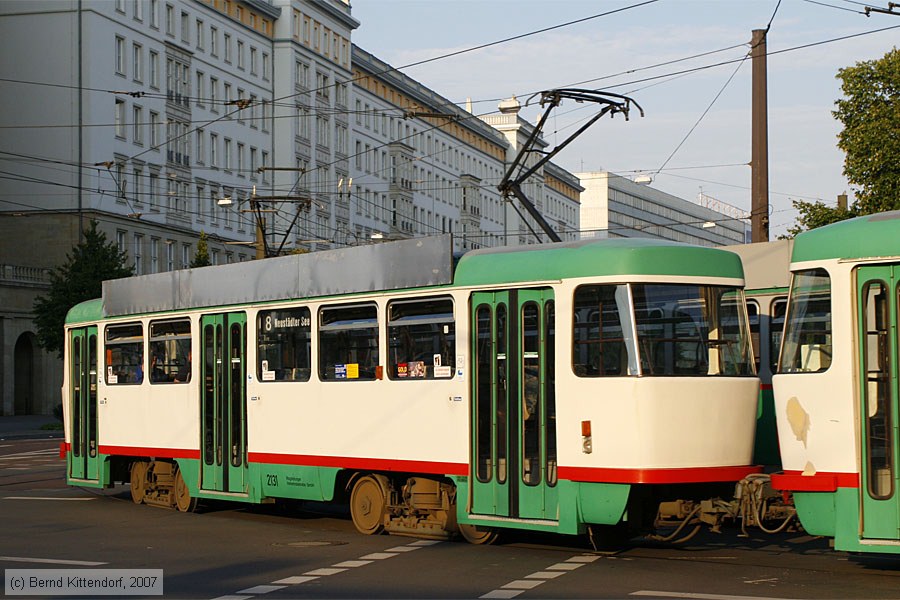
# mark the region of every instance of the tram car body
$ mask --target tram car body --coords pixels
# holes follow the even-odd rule
[[[77,305],[67,316],[63,398],[68,482],[72,485],[102,487],[129,481],[133,500],[192,510],[198,498],[260,503],[281,499],[348,502],[355,526],[364,533],[391,532],[440,537],[460,533],[472,542],[488,542],[503,527],[580,534],[595,525],[642,527],[653,521],[659,501],[730,493],[733,483],[752,471],[758,393],[743,297],[741,260],[725,251],[650,240],[610,240],[474,251],[454,262],[450,236],[427,238],[104,282],[103,298]]]
[[[741,257],[745,278],[745,295],[756,369],[760,382],[760,387],[753,461],[768,471],[777,470],[781,465],[776,420],[772,379],[776,370],[785,318],[790,280],[790,258],[793,240],[776,241],[726,246],[727,250],[736,253]]]
[[[780,447],[784,471],[772,477],[772,486],[792,493],[800,521],[810,534],[833,537],[835,549],[850,551],[900,553],[900,499],[898,473],[898,282],[900,267],[900,212],[888,212],[844,221],[801,234],[795,239],[791,263],[792,280],[781,355],[774,385]]]

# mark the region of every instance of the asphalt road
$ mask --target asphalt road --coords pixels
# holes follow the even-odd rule
[[[397,536],[364,536],[357,533],[342,507],[301,506],[289,508],[210,503],[191,515],[131,503],[127,486],[105,491],[69,488],[63,482],[64,463],[58,458],[58,440],[4,440],[0,442],[0,566],[4,569],[163,569],[164,597],[246,600],[281,600],[287,598],[602,598],[900,598],[900,557],[858,557],[830,550],[826,540],[795,533],[740,538],[736,530],[703,534],[685,546],[676,548],[637,542],[617,551],[594,552],[585,539],[557,536],[518,535],[493,546],[479,547],[460,542],[437,542]]]

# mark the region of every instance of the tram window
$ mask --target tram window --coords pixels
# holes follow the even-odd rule
[[[131,324],[108,326],[105,333],[106,383],[110,385],[127,384],[140,384],[143,380],[144,369],[143,358],[144,345],[143,336],[143,326],[140,322]]]
[[[495,355],[492,335],[491,322],[492,318],[490,305],[482,304],[477,307],[475,322],[475,339],[476,417],[475,428],[476,476],[479,482],[489,482],[492,478],[492,454],[493,440],[492,417],[494,413],[492,409],[492,365]]]
[[[823,372],[830,367],[832,355],[832,329],[830,277],[825,269],[818,268],[796,272],[792,279],[791,290],[786,318],[781,360],[779,366],[779,373],[798,373]]]
[[[581,377],[623,376],[637,373],[637,366],[634,358],[628,287],[624,285],[585,285],[576,289],[574,297],[573,346],[572,362],[574,373]]]
[[[319,315],[319,375],[324,380],[374,380],[379,362],[377,307],[373,304],[327,307],[321,309]]]
[[[638,344],[643,376],[745,376],[753,374],[749,329],[746,324],[742,292],[734,288],[719,286],[704,286],[680,284],[631,284]]]
[[[770,370],[774,373],[777,366],[779,352],[781,345],[787,308],[787,298],[779,298],[773,301],[772,305],[769,329],[769,341],[770,339],[769,354]]]
[[[760,370],[761,353],[760,338],[760,308],[758,302],[754,300],[748,300],[746,303],[751,341],[757,374]]]
[[[191,325],[188,319],[171,320],[151,322],[149,333],[149,346],[150,358],[149,377],[151,383],[185,383],[190,381],[191,371]]]
[[[390,302],[388,306],[388,331],[389,349],[388,374],[391,379],[451,379],[454,371],[455,343],[455,325],[453,313],[453,301],[449,298],[435,298],[424,300]]]
[[[258,353],[257,376],[260,381],[309,381],[311,371],[311,320],[310,309],[299,308],[265,311],[259,313],[257,319]]]
[[[894,420],[892,406],[892,372],[890,301],[889,287],[883,281],[871,281],[866,283],[861,297],[862,313],[862,330],[864,341],[862,351],[864,362],[865,385],[863,392],[866,422],[866,452],[868,492],[871,497],[881,500],[887,499],[893,495],[894,469],[892,424]]]

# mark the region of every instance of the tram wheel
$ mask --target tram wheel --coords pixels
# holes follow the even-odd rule
[[[147,471],[148,463],[144,461],[136,461],[132,464],[130,476],[131,498],[135,504],[143,504],[147,490]]]
[[[493,528],[467,524],[459,524],[458,529],[463,538],[468,542],[475,545],[489,545],[495,543],[499,537],[499,532]]]
[[[196,508],[198,499],[191,496],[190,491],[182,475],[181,469],[177,469],[175,477],[174,492],[175,507],[181,512],[193,512]]]
[[[350,508],[352,520],[358,531],[367,535],[381,534],[384,530],[384,517],[386,505],[385,491],[378,478],[372,475],[367,475],[357,480],[353,487],[350,500]]]

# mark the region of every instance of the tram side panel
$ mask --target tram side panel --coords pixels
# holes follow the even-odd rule
[[[456,294],[455,349],[452,356],[435,357],[434,351],[399,368],[391,363],[391,343],[385,323],[389,302],[383,298],[376,302],[378,318],[379,375],[374,378],[355,363],[336,363],[321,355],[322,347],[312,342],[311,373],[302,375],[303,381],[280,381],[282,375],[263,369],[264,356],[258,325],[268,316],[261,311],[251,314],[248,359],[248,461],[257,474],[251,478],[260,485],[260,496],[330,501],[345,489],[347,473],[408,473],[434,477],[465,476],[468,472],[468,427],[466,339],[468,329],[465,318],[466,295]],[[320,339],[320,308],[345,306],[353,303],[333,304],[309,303],[312,339]],[[449,294],[438,297],[449,300]]]
[[[857,432],[860,422],[856,385],[859,371],[854,357],[859,346],[852,319],[837,317],[855,314],[850,279],[851,266],[834,263],[826,265],[829,274],[831,311],[827,321],[831,339],[826,345],[822,336],[826,321],[814,323],[816,310],[811,301],[806,308],[795,306],[802,295],[793,290],[790,311],[806,311],[809,315],[808,335],[798,337],[794,352],[790,350],[786,339],[779,372],[773,379],[783,473],[773,476],[773,487],[792,491],[800,520],[808,533],[835,537],[838,545],[852,539],[854,546],[859,537],[859,439]]]

